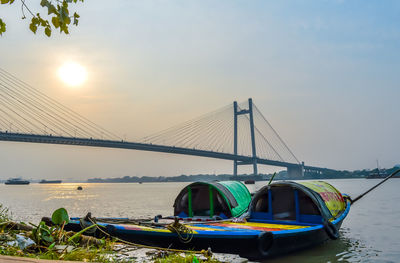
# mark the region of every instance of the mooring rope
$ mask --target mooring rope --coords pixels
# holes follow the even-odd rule
[[[120,238],[113,236],[107,232],[100,228],[98,224],[96,224],[96,229],[97,229],[102,233],[107,236],[113,238],[117,241],[125,244],[142,248],[154,249],[157,250],[173,252],[182,253],[189,253],[202,254],[207,256],[211,256],[211,251],[209,250],[203,250],[199,251],[193,250],[189,250],[175,249],[158,247],[140,244],[135,243],[120,239]],[[95,225],[95,221],[94,223],[91,218],[87,219]]]

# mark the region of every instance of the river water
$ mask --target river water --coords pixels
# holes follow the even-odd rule
[[[61,207],[66,208],[71,216],[83,216],[90,211],[94,217],[120,217],[143,218],[153,217],[158,214],[167,215],[172,215],[173,211],[172,204],[177,194],[188,183],[98,184],[34,184],[20,186],[0,185],[0,203],[9,208],[12,218],[20,221],[37,223],[42,216],[51,216],[52,211]],[[391,179],[364,197],[352,206],[351,210],[344,222],[340,231],[341,235],[340,239],[327,242],[317,247],[270,260],[268,262],[394,262],[400,262],[400,179]],[[348,194],[353,198],[379,182],[379,179],[344,179],[342,180],[327,180],[342,192]],[[258,182],[254,185],[248,186],[251,192],[263,186],[266,182]],[[76,191],[78,185],[83,187],[82,191]]]

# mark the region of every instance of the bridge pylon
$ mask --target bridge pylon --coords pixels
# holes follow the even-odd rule
[[[234,155],[238,156],[238,116],[241,115],[248,114],[249,116],[249,120],[251,139],[252,154],[252,158],[251,162],[246,162],[242,161],[234,160],[233,171],[233,176],[237,176],[238,165],[253,165],[253,174],[256,175],[258,174],[257,163],[257,159],[255,139],[254,125],[253,110],[253,103],[251,98],[249,98],[248,101],[248,109],[241,109],[239,110],[238,106],[237,101],[234,101],[233,105],[234,113]]]

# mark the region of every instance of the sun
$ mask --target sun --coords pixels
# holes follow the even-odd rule
[[[87,79],[87,72],[85,68],[81,65],[77,63],[73,62],[65,62],[58,70],[58,75],[63,82],[68,85],[74,87],[82,85]]]

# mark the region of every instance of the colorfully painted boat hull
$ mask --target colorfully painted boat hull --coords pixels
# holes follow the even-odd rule
[[[281,222],[273,221],[237,223],[226,221],[207,223],[194,223],[188,226],[193,232],[189,242],[185,243],[180,239],[178,234],[172,232],[164,227],[151,227],[136,225],[98,223],[105,226],[108,233],[113,236],[129,242],[158,247],[172,248],[192,250],[199,250],[211,248],[213,252],[229,253],[236,254],[252,259],[261,259],[280,255],[314,246],[326,241],[332,238],[332,232],[338,231],[350,208],[350,202],[347,202],[346,210],[336,219],[329,224],[335,229],[328,230],[326,225],[320,224],[302,224],[294,222]],[[74,219],[65,227],[69,230],[77,231],[81,229],[79,220]],[[188,237],[183,233],[183,238]]]

